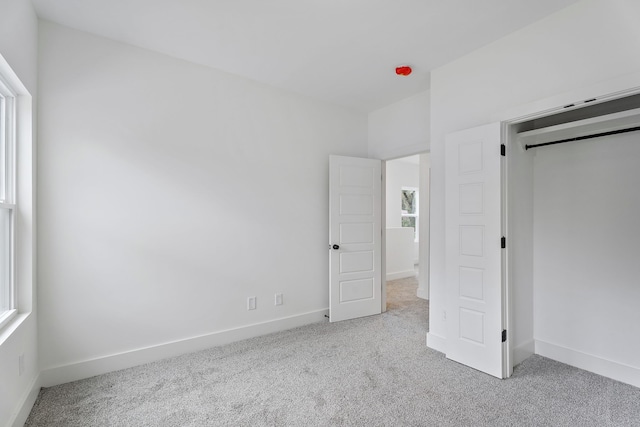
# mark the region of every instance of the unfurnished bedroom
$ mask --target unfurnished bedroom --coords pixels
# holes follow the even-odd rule
[[[106,0],[0,0],[0,426],[632,426],[640,424],[640,324],[639,239],[640,75],[640,2],[633,0],[292,1]]]

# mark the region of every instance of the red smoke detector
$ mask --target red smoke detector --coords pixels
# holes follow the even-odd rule
[[[407,76],[411,74],[412,72],[412,68],[409,66],[405,66],[407,65],[403,66],[396,67],[395,71],[397,75],[403,76]]]

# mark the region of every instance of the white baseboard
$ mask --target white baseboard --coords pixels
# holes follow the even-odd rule
[[[409,277],[413,277],[417,274],[416,273],[414,269],[403,271],[391,273],[387,273],[386,278],[387,281],[400,279]]]
[[[9,421],[8,426],[17,427],[23,427],[31,411],[41,389],[41,379],[40,375],[37,375],[32,382],[30,386],[21,400],[18,410]]]
[[[535,345],[534,340],[530,340],[518,345],[513,348],[512,356],[513,358],[513,367],[521,363],[535,353]]]
[[[158,345],[92,359],[41,370],[41,383],[43,387],[49,387],[139,365],[152,362],[238,341],[285,330],[325,320],[328,310],[325,309],[245,326]]]
[[[640,387],[640,368],[624,364],[567,348],[539,340],[535,340],[535,353],[542,356],[579,368],[622,382],[632,385],[636,387]]]
[[[435,335],[429,332],[426,337],[427,347],[440,352],[446,353],[446,338]]]
[[[417,297],[423,299],[428,300],[428,293],[427,289],[420,287],[418,287],[417,292]]]

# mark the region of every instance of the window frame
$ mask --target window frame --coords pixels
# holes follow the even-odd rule
[[[7,325],[18,313],[18,293],[16,277],[16,270],[17,266],[16,255],[16,214],[17,210],[16,197],[16,148],[17,140],[16,136],[17,126],[17,93],[13,91],[4,76],[0,74],[0,209],[9,211],[9,222],[8,263],[9,267],[8,282],[8,309],[0,313],[0,329]],[[0,292],[5,292],[5,289],[0,289]],[[0,286],[4,286],[1,281]]]
[[[415,198],[414,202],[415,206],[415,213],[404,213],[401,205],[401,227],[402,225],[402,219],[406,217],[415,217],[414,238],[414,242],[419,242],[419,196],[420,198],[419,192],[419,188],[415,187],[405,186],[401,186],[401,198],[402,196],[402,192],[407,191],[413,191],[415,194]],[[402,198],[401,201],[402,204]]]

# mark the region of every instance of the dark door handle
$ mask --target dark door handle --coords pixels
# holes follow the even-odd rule
[[[340,248],[339,245],[335,244],[331,247],[335,250],[338,250]]]

